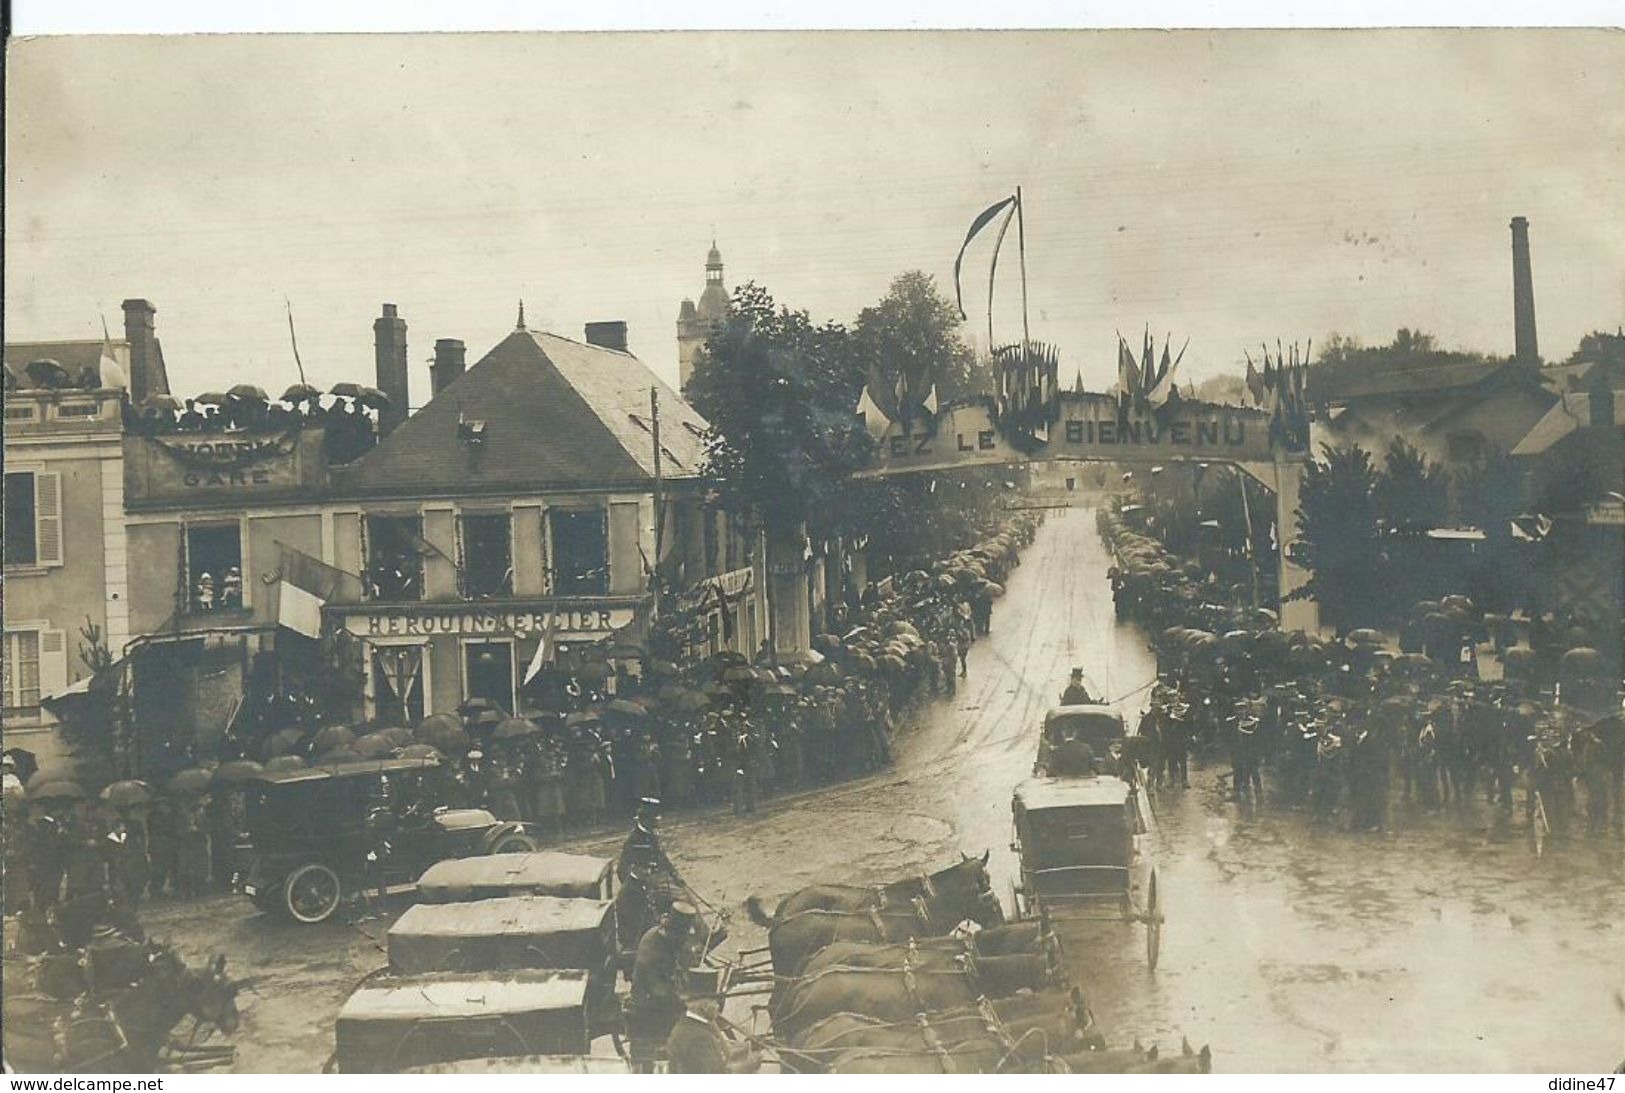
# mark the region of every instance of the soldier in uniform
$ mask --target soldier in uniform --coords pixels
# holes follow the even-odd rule
[[[663,849],[658,832],[660,801],[654,798],[644,798],[639,802],[631,829],[622,847],[617,869],[618,876],[624,882],[630,879],[634,873],[644,878],[663,872],[675,878],[677,871]]]
[[[680,900],[674,902],[658,924],[644,933],[637,947],[626,1014],[632,1064],[638,1073],[650,1073],[673,1028],[684,1013],[683,984],[689,938],[697,913],[690,904]]]

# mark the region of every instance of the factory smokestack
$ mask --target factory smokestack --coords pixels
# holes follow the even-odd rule
[[[1537,341],[1534,296],[1528,232],[1528,219],[1518,215],[1511,220],[1512,243],[1515,340],[1515,358],[1518,362],[1535,365],[1540,363]]]

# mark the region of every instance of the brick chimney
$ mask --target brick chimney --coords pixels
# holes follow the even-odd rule
[[[145,299],[127,299],[122,302],[125,336],[130,352],[129,389],[131,401],[138,404],[153,394],[167,394],[169,390],[160,348],[155,332],[155,307]]]
[[[1518,362],[1539,366],[1540,360],[1537,343],[1535,310],[1527,219],[1517,215],[1510,222],[1512,236],[1515,343],[1515,358]]]
[[[585,338],[588,344],[625,353],[629,352],[628,345],[628,324],[624,321],[588,322],[585,327]]]
[[[383,303],[381,316],[374,322],[376,371],[376,386],[388,396],[390,405],[379,412],[380,436],[386,436],[407,419],[409,408],[408,397],[407,324],[399,317],[394,303]]]
[[[437,396],[452,382],[464,373],[466,365],[466,350],[464,342],[458,339],[443,338],[436,340],[434,347],[434,361],[431,367],[431,380],[432,396]]]

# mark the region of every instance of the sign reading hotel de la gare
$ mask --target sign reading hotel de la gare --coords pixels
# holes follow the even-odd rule
[[[1154,411],[1134,411],[1122,416],[1115,394],[1065,392],[1060,396],[1059,417],[1044,434],[1012,440],[996,422],[988,405],[981,403],[945,407],[932,423],[890,423],[878,439],[875,467],[867,475],[1049,460],[1084,460],[1129,462],[1167,462],[1183,460],[1270,462],[1273,458],[1267,414],[1258,409],[1185,401]]]
[[[524,637],[547,632],[562,640],[603,637],[633,621],[633,607],[601,607],[591,606],[529,609],[508,607],[481,608],[462,605],[443,607],[426,604],[419,607],[370,608],[363,606],[329,607],[330,611],[343,612],[343,624],[349,633],[363,638],[442,635]]]

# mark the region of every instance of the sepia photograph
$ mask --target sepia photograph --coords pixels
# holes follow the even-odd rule
[[[1625,32],[1605,28],[774,30],[16,35],[5,42],[2,953],[0,1040],[7,1079],[113,1074],[243,1084],[252,1075],[691,1075],[1540,1075],[1520,1088],[1610,1090],[1625,1061]]]

